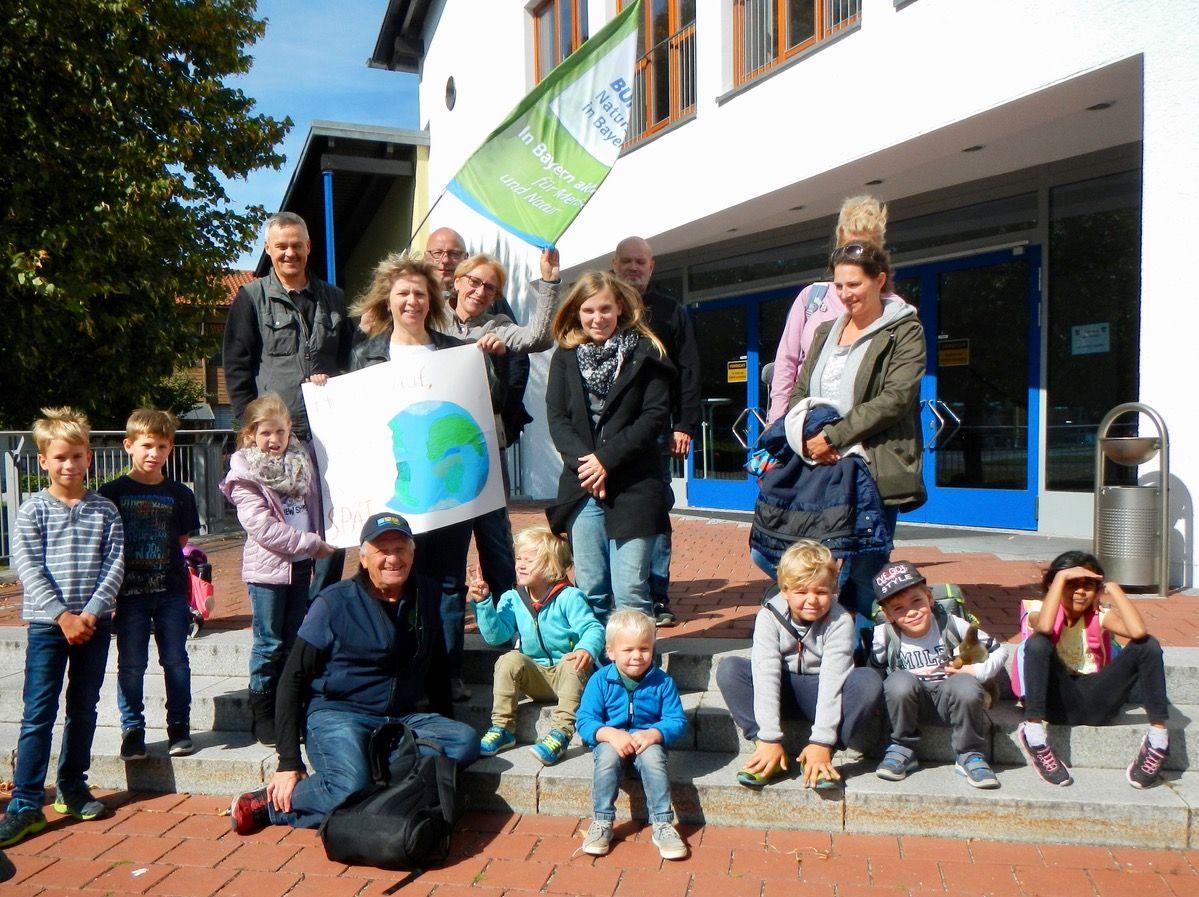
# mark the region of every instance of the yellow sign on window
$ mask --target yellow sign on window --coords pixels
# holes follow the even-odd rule
[[[727,383],[743,383],[747,382],[747,360],[735,360],[726,363],[727,379]]]

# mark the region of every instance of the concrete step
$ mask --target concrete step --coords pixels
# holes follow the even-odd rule
[[[204,676],[192,675],[191,725],[194,732],[210,731],[249,732],[251,725],[246,676]],[[163,729],[166,724],[166,705],[165,688],[160,669],[155,665],[148,669],[143,692],[147,725],[149,729]],[[0,722],[20,722],[23,710],[22,686],[23,671],[0,673]],[[120,718],[117,706],[117,676],[113,673],[105,677],[98,706],[100,726],[119,726]],[[65,705],[65,697],[60,697],[60,708]]]
[[[1122,771],[1075,767],[1075,785],[1057,789],[1040,782],[1028,767],[1001,767],[996,770],[1003,787],[994,791],[973,790],[948,764],[925,768],[896,784],[874,777],[869,764],[851,763],[839,767],[846,779],[845,789],[827,794],[804,789],[795,776],[779,779],[760,791],[750,791],[734,781],[742,758],[705,752],[671,751],[670,768],[674,809],[683,822],[721,825],[956,837],[967,831],[975,838],[1146,847],[1199,848],[1199,772],[1171,773],[1167,784],[1144,792],[1130,788]],[[236,733],[198,733],[196,754],[186,758],[167,757],[164,732],[149,732],[149,759],[127,764],[118,760],[119,732],[105,726],[96,732],[90,782],[103,788],[230,795],[261,786],[275,769],[274,753]],[[587,816],[591,806],[592,757],[582,746],[574,746],[556,767],[543,768],[527,750],[517,749],[479,762],[463,773],[463,784],[472,808]],[[644,817],[644,798],[637,780],[624,781],[616,809],[620,818]],[[10,777],[16,725],[0,723],[0,745],[5,746],[0,776]]]
[[[658,647],[662,667],[673,677],[681,692],[716,690],[715,670],[723,656],[749,656],[748,644],[739,640],[704,638],[676,638],[659,642]],[[251,633],[247,630],[218,631],[212,630],[187,643],[193,676],[223,676],[240,675],[249,668]],[[1165,649],[1167,675],[1167,692],[1172,702],[1178,705],[1199,705],[1199,648],[1169,648]],[[495,661],[505,649],[488,645],[475,633],[467,633],[463,676],[468,682],[489,683],[492,679]],[[26,636],[26,629],[20,626],[0,627],[0,673],[23,670]],[[150,669],[158,668],[156,651],[152,642],[149,649]],[[115,674],[116,668],[115,644],[109,655],[108,671]]]

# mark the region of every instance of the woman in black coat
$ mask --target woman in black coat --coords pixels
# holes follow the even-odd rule
[[[660,477],[657,440],[668,424],[672,367],[661,344],[646,325],[641,297],[631,286],[607,271],[584,274],[556,315],[552,330],[559,347],[551,360],[546,393],[548,429],[563,461],[556,503],[546,511],[553,531],[569,535],[574,556],[576,585],[585,592],[602,621],[613,608],[634,609],[653,616],[649,585],[650,559],[654,537],[669,528],[668,508]]]

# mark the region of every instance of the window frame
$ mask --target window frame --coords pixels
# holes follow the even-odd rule
[[[668,99],[668,108],[660,119],[652,120],[656,108],[655,97],[651,89],[643,89],[639,98],[634,94],[635,101],[640,98],[640,112],[646,125],[641,134],[627,136],[622,152],[631,150],[665,129],[694,115],[696,104],[694,98],[689,106],[684,106],[682,64],[683,44],[690,39],[694,48],[696,17],[687,22],[682,21],[682,0],[666,0],[667,7]],[[634,78],[636,83],[650,84],[651,76],[641,74],[655,65],[648,58],[660,42],[651,44],[653,33],[653,1],[647,0],[643,4],[642,16],[639,28],[644,45],[644,52],[639,54],[635,64]],[[618,0],[618,12],[623,10],[630,0]]]
[[[746,33],[746,4],[756,0],[733,0],[733,89],[750,83],[765,75],[788,60],[810,50],[859,25],[862,17],[861,4],[859,0],[857,11],[830,28],[826,22],[826,6],[829,0],[770,0],[768,8],[773,10],[775,26],[773,44],[774,55],[769,61],[750,70],[746,69],[745,43]],[[809,2],[813,8],[813,34],[792,46],[788,46],[787,22],[790,5]]]
[[[587,10],[587,0],[545,0],[529,10],[532,22],[533,34],[534,81],[539,84],[553,69],[568,57],[559,55],[562,43],[559,25],[561,18],[560,9],[565,4],[569,4],[572,16],[571,21],[572,31],[570,43],[570,53],[575,52],[588,37],[586,20]],[[542,71],[541,20],[548,13],[551,17],[550,22],[553,35],[553,64],[547,71]]]

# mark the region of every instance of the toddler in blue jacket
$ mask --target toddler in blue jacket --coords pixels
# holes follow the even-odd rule
[[[620,610],[611,615],[606,626],[606,652],[612,662],[603,668],[586,684],[578,714],[578,731],[584,742],[594,749],[593,818],[581,849],[588,854],[601,857],[609,852],[615,815],[615,800],[622,771],[631,763],[641,779],[652,829],[652,839],[664,859],[685,859],[689,849],[674,827],[665,747],[682,735],[687,723],[674,681],[652,662],[656,632],[654,620],[636,610]]]
[[[575,730],[575,716],[585,684],[603,648],[603,630],[583,593],[565,578],[573,560],[567,542],[543,526],[522,530],[514,540],[517,586],[493,601],[487,585],[473,569],[469,594],[481,636],[491,645],[507,644],[517,635],[519,647],[502,655],[496,663],[494,675],[492,724],[480,739],[480,754],[486,758],[516,744],[516,713],[521,692],[538,701],[556,701],[549,732],[530,749],[542,765],[551,766],[562,757]]]

